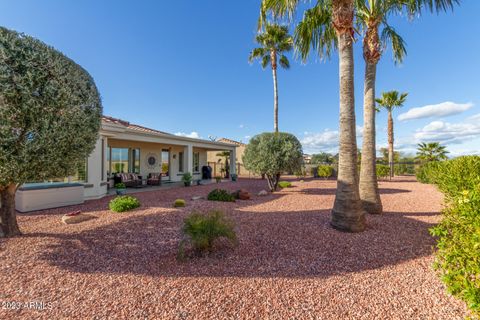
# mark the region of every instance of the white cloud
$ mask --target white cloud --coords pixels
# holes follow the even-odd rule
[[[240,124],[239,127],[241,129],[242,129],[246,126],[244,124]]]
[[[309,153],[324,152],[334,153],[338,152],[339,138],[339,130],[334,130],[326,129],[322,132],[318,133],[308,132],[304,132],[304,136],[301,142],[305,152]],[[363,137],[363,127],[357,125],[356,128],[357,137]],[[358,146],[361,147],[360,143]]]
[[[475,105],[472,103],[460,104],[452,102],[447,101],[439,104],[423,106],[424,107],[413,108],[404,113],[403,113],[398,116],[398,120],[402,121],[407,120],[424,118],[433,117],[438,117],[451,115],[458,114],[467,110],[473,107]]]
[[[180,136],[186,137],[193,138],[201,139],[201,137],[198,132],[193,131],[190,133],[179,132],[175,133],[175,135]]]
[[[480,137],[480,122],[471,122],[451,123],[440,121],[433,121],[422,128],[417,130],[413,137],[418,141],[434,141],[453,144]]]

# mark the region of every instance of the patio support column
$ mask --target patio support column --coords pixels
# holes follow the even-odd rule
[[[192,145],[186,145],[184,149],[185,159],[186,167],[184,168],[187,170],[185,171],[193,174],[193,149]]]
[[[230,151],[230,174],[236,174],[236,148],[234,148],[234,149]]]

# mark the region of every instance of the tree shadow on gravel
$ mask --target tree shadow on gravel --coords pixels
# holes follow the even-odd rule
[[[52,237],[55,241],[37,257],[56,267],[77,273],[134,274],[158,277],[290,277],[297,278],[328,277],[334,275],[375,269],[397,264],[431,254],[434,241],[427,231],[431,224],[408,217],[415,215],[422,216],[437,215],[433,212],[411,213],[389,212],[380,216],[368,216],[368,227],[365,232],[356,234],[338,232],[329,226],[330,210],[295,212],[246,212],[233,209],[228,215],[235,221],[239,245],[232,249],[223,247],[210,256],[179,262],[175,259],[180,238],[180,229],[184,215],[174,214],[157,214],[127,218],[112,224],[74,234],[31,234],[30,237]]]
[[[306,188],[301,190],[295,191],[297,190],[293,190],[290,192],[297,192],[302,194],[319,195],[335,195],[336,193],[336,189],[334,188]],[[379,188],[380,195],[381,194],[391,194],[404,193],[408,193],[412,191],[410,190],[401,189],[395,188]]]

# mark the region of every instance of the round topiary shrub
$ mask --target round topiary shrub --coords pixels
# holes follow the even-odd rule
[[[102,107],[100,96],[93,79],[82,67],[52,47],[30,36],[0,27],[0,141],[0,195],[3,204],[0,208],[1,224],[5,237],[20,234],[16,219],[15,204],[15,194],[18,187],[27,182],[45,180],[73,175],[85,162],[86,157],[94,150],[101,124]]]
[[[115,212],[123,212],[131,210],[140,207],[140,203],[138,199],[134,197],[130,196],[120,196],[113,199],[109,202],[109,209]]]
[[[264,133],[254,136],[246,147],[243,156],[243,162],[246,169],[257,174],[265,175],[270,191],[276,191],[281,175],[285,172],[296,172],[302,169],[303,161],[303,153],[302,146],[298,139],[292,134],[281,132],[275,133]]]
[[[183,199],[177,199],[174,201],[174,205],[173,206],[177,208],[178,207],[185,207],[186,205],[186,201]]]
[[[234,202],[235,202],[235,196],[223,189],[213,189],[208,195],[207,199],[211,201]]]

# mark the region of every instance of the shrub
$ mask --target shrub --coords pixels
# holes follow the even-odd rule
[[[254,136],[246,147],[244,152],[243,161],[246,169],[257,174],[265,174],[270,191],[276,191],[280,177],[283,172],[296,172],[301,169],[303,162],[303,154],[302,147],[298,139],[292,134],[280,132],[281,133],[264,133]]]
[[[189,172],[187,172],[182,175],[182,183],[183,181],[185,186],[190,186],[192,182],[193,178],[192,174]]]
[[[438,176],[437,173],[441,172],[442,168],[442,167],[445,163],[443,160],[442,162],[436,161],[431,161],[433,162],[428,162],[420,166],[416,171],[416,177],[419,182],[424,183],[428,183],[430,184],[435,183],[436,177]]]
[[[377,164],[376,167],[376,172],[377,178],[386,178],[390,176],[390,167],[386,165]]]
[[[287,181],[280,181],[278,184],[279,187],[283,189],[284,188],[288,188],[292,187],[292,186],[291,182]]]
[[[186,243],[190,243],[195,253],[200,254],[205,252],[209,252],[213,250],[215,240],[222,238],[229,240],[231,244],[237,244],[237,239],[233,223],[225,218],[223,212],[214,210],[209,212],[208,214],[192,213],[184,219],[184,224],[182,230],[184,238],[181,242],[179,247],[178,258],[185,258],[185,252],[184,248]]]
[[[113,186],[117,189],[125,189],[126,187],[127,186],[123,183],[118,183]]]
[[[113,199],[109,202],[109,209],[115,212],[123,212],[131,210],[136,208],[140,206],[140,203],[138,199],[134,197],[130,196],[120,196]]]
[[[183,199],[177,199],[174,201],[174,205],[172,206],[177,207],[185,207],[186,203],[187,202]]]
[[[222,177],[220,176],[216,176],[214,177],[217,183],[220,183],[222,181]]]
[[[321,165],[317,167],[317,176],[323,178],[327,179],[333,175],[333,167],[328,165]]]
[[[466,302],[475,317],[480,317],[480,192],[480,156],[468,156],[446,161],[441,164],[441,169],[435,173],[433,181],[446,196],[447,207],[444,211],[442,222],[430,230],[431,234],[437,237],[437,248],[434,266],[439,272],[450,293]],[[432,169],[436,165],[430,165]]]
[[[235,197],[227,191],[223,189],[213,189],[208,195],[207,199],[211,201],[216,201],[231,202],[235,202]]]

